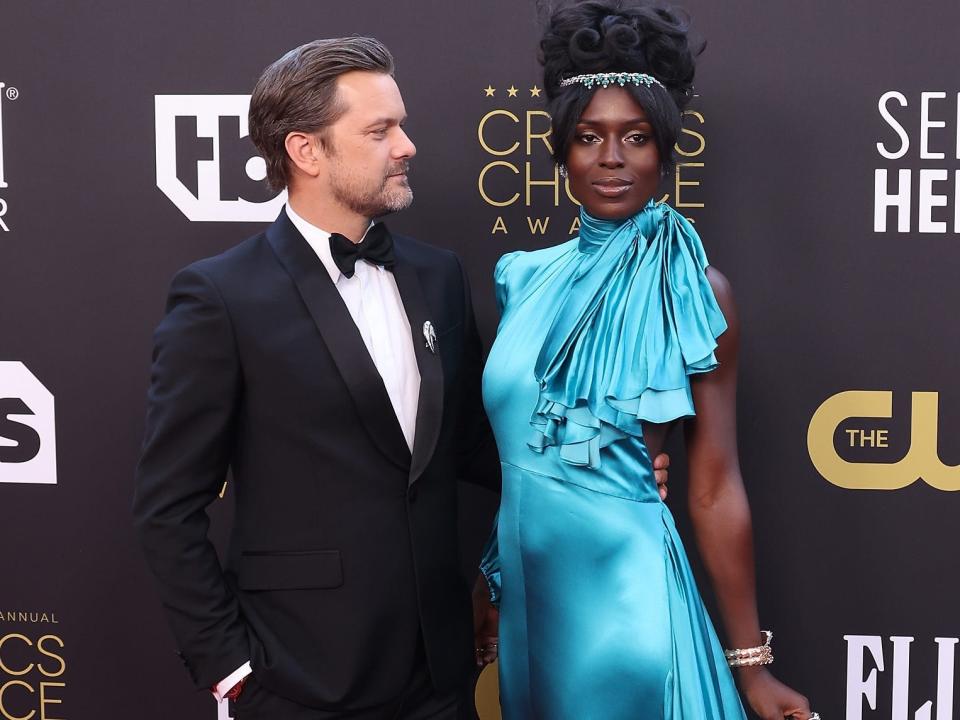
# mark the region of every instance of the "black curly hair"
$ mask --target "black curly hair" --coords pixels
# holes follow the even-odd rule
[[[540,44],[539,60],[543,67],[547,106],[553,125],[553,157],[557,163],[564,163],[578,121],[598,88],[576,84],[561,88],[562,79],[582,74],[608,72],[635,72],[650,74],[662,83],[663,87],[627,84],[625,88],[644,109],[653,129],[664,175],[672,171],[676,163],[675,146],[681,130],[682,113],[692,97],[696,58],[704,49],[705,43],[694,44],[689,37],[689,17],[681,11],[639,0],[587,0],[563,5],[549,11],[549,20]]]

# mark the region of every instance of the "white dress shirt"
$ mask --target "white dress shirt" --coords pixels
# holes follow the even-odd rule
[[[312,225],[302,218],[287,203],[286,208],[287,215],[318,256],[343,300],[383,381],[408,445],[412,452],[421,377],[416,360],[410,325],[392,272],[363,260],[358,259],[352,279],[344,276],[333,261],[329,241],[330,233]]]
[[[412,452],[421,379],[416,360],[411,329],[394,276],[390,271],[361,259],[356,262],[353,278],[345,277],[333,261],[329,240],[330,233],[312,225],[297,214],[287,203],[285,209],[288,217],[317,255],[344,302],[383,381],[393,408],[408,446]],[[251,673],[251,663],[247,662],[215,686],[214,695],[222,703],[225,694],[241,680]]]

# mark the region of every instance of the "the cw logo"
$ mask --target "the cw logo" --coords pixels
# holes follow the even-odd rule
[[[920,479],[938,490],[951,491],[960,490],[960,467],[943,465],[938,454],[938,392],[912,392],[911,445],[905,456],[898,461],[885,463],[869,462],[851,462],[839,457],[834,444],[834,435],[841,423],[850,418],[892,418],[892,391],[845,391],[828,398],[815,412],[808,427],[807,441],[810,458],[818,472],[828,481],[842,488],[861,490],[899,490]],[[870,447],[886,447],[886,431],[847,430],[852,445],[859,432],[861,448],[866,438]]]

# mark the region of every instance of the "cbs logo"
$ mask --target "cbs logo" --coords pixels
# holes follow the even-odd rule
[[[835,394],[823,402],[813,415],[809,424],[807,436],[808,451],[814,467],[829,482],[839,487],[854,490],[900,490],[920,480],[937,489],[945,491],[960,491],[960,466],[946,466],[940,459],[938,449],[939,394],[935,392],[913,392],[910,426],[910,446],[903,457],[893,462],[858,462],[847,460],[839,455],[834,440],[838,428],[849,419],[892,419],[893,391],[874,391],[852,390]],[[889,431],[880,429],[869,430],[853,428],[844,430],[841,437],[852,448],[889,448]]]
[[[57,484],[54,395],[20,362],[0,361],[0,483]]]

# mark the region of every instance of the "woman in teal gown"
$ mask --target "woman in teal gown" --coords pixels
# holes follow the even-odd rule
[[[659,496],[651,463],[671,423],[685,418],[690,471],[691,516],[731,643],[738,649],[762,644],[754,596],[749,513],[737,465],[735,432],[736,322],[728,284],[709,264],[699,237],[691,224],[667,204],[653,201],[664,172],[671,169],[681,110],[693,81],[693,60],[681,19],[626,2],[588,2],[555,14],[542,44],[546,89],[554,124],[555,156],[568,170],[571,193],[582,203],[579,237],[552,248],[504,255],[494,271],[501,321],[484,373],[484,402],[495,434],[502,465],[503,489],[497,523],[480,566],[499,611],[500,701],[505,720],[732,720],[745,715],[727,660],[702,601],[671,514]],[[755,711],[763,718],[811,718],[805,698],[775,680],[763,666],[741,667],[741,688]],[[622,71],[644,73],[622,79],[595,74]]]

